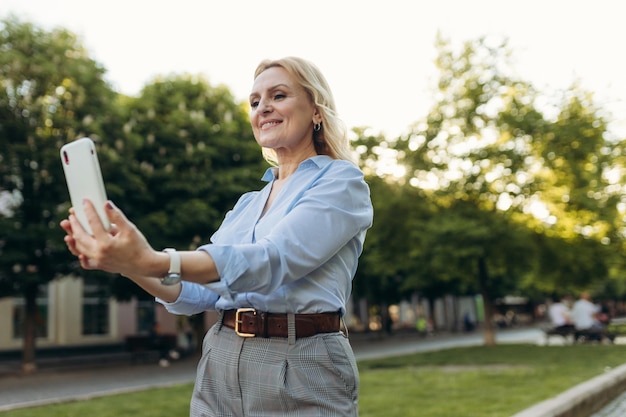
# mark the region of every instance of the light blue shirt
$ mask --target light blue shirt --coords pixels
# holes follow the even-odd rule
[[[244,194],[225,218],[219,229],[211,238],[211,243],[197,248],[207,252],[213,257],[221,281],[204,285],[183,281],[181,294],[175,302],[167,303],[158,299],[172,313],[189,315],[212,309],[222,310],[249,307],[262,311],[280,313],[314,313],[338,311],[345,314],[345,305],[351,293],[352,281],[356,271],[358,258],[361,254],[367,229],[372,225],[373,211],[368,187],[359,168],[348,161],[331,159],[327,156],[316,156],[302,162],[298,168],[288,179],[266,213],[262,214],[275,177],[275,168],[268,169],[262,179],[269,183],[261,190]]]

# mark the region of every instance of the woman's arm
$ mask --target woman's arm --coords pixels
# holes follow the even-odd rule
[[[129,277],[148,292],[159,297],[164,296],[164,301],[174,295],[174,291],[160,289],[159,277],[164,277],[169,269],[170,257],[167,253],[154,250],[134,224],[128,220],[124,214],[109,201],[105,206],[105,212],[114,226],[111,232],[105,230],[90,200],[85,200],[83,207],[94,235],[88,234],[78,222],[72,210],[68,219],[61,222],[61,226],[67,233],[65,241],[71,253],[77,256],[83,269],[97,269],[123,275]],[[180,251],[181,258],[181,274],[184,280],[203,284],[219,281],[219,275],[212,257],[206,251]],[[181,289],[176,286],[178,293]]]

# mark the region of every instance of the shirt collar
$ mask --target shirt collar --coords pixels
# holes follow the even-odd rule
[[[333,159],[326,155],[317,155],[301,162],[298,168],[298,170],[310,164],[314,164],[317,168],[321,169],[330,164]],[[276,176],[277,167],[269,167],[265,172],[262,178],[262,180],[266,182],[270,182],[274,180]]]

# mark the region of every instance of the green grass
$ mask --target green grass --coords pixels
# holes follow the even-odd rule
[[[394,358],[359,361],[361,380],[360,417],[507,417],[602,373],[608,368],[614,368],[626,362],[626,346],[612,345],[542,346],[522,345],[501,345],[493,347],[468,347],[421,353]],[[181,385],[173,387],[131,393],[80,401],[9,411],[0,413],[1,417],[106,417],[121,416],[144,417],[188,416],[192,385]]]
[[[358,364],[361,372],[360,417],[382,416],[391,417],[506,417],[551,397],[604,372],[606,368],[617,367],[626,362],[626,347],[614,345],[544,346],[518,345],[502,345],[493,347],[480,347],[458,348],[379,360],[362,361]]]
[[[148,390],[97,398],[91,400],[71,402],[0,412],[0,416],[5,417],[141,417],[183,417],[189,415],[189,405],[192,388],[192,384],[187,384],[164,388],[157,388]]]

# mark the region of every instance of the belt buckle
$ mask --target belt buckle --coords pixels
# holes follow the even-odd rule
[[[240,319],[241,314],[248,312],[253,312],[256,316],[256,310],[253,308],[240,308],[236,310],[235,321],[235,333],[239,336],[245,338],[249,338],[257,336],[253,333],[248,333],[240,332],[239,327],[242,322],[241,317]]]

